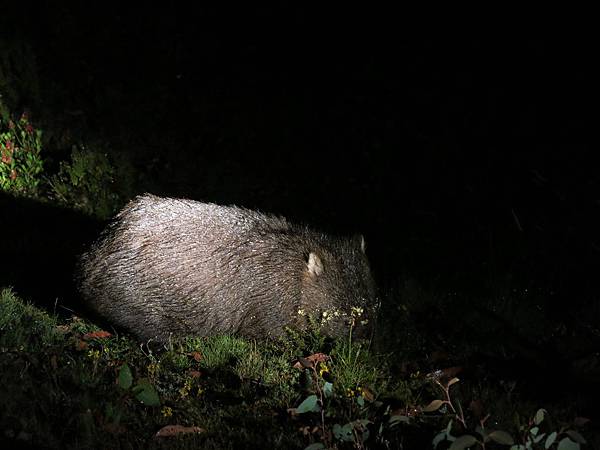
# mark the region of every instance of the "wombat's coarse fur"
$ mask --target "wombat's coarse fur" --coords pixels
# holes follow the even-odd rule
[[[325,333],[336,336],[348,332],[348,322],[352,319],[357,333],[371,321],[375,303],[375,288],[361,238],[337,238],[289,223],[286,219],[236,207],[228,207],[188,200],[143,195],[130,202],[117,216],[90,251],[83,256],[78,277],[80,291],[88,304],[102,316],[144,340],[155,339],[163,342],[171,335],[205,335],[232,333],[258,338],[281,335],[284,326],[302,327],[308,314],[325,322]]]

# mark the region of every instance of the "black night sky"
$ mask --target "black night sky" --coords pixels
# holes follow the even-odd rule
[[[259,6],[185,7],[166,2],[157,7],[107,9],[103,2],[80,2],[74,8],[43,2],[29,12],[15,7],[0,18],[3,35],[27,42],[35,56],[40,95],[20,98],[14,107],[26,109],[48,127],[102,142],[114,161],[127,161],[129,196],[144,192],[254,208],[278,214],[333,233],[364,233],[367,250],[384,302],[399,302],[406,281],[462,298],[457,309],[513,294],[545,317],[546,351],[562,360],[590,355],[599,349],[600,177],[593,142],[596,76],[592,72],[597,53],[586,36],[559,32],[515,34],[508,28],[485,33],[463,30],[411,31],[390,12],[374,10],[332,14],[307,7],[288,8]],[[57,144],[48,153],[49,168],[69,152]],[[471,320],[469,315],[447,306],[447,321]],[[442,320],[441,312],[423,311],[419,320]],[[527,317],[518,317],[518,326],[527,336]],[[560,328],[569,339],[549,338]],[[451,322],[439,328],[451,334]]]

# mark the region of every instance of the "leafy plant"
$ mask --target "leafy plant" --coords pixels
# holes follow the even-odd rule
[[[116,210],[119,205],[119,198],[112,187],[115,170],[106,154],[88,149],[82,146],[73,146],[71,154],[70,162],[61,161],[59,172],[49,180],[54,198],[60,203],[80,210],[88,214],[104,219],[110,217]]]
[[[314,412],[319,415],[319,426],[312,431],[320,441],[309,445],[308,449],[330,448],[339,445],[351,444],[356,448],[364,448],[371,435],[370,427],[378,420],[380,403],[375,402],[375,395],[366,385],[378,382],[377,371],[369,367],[362,341],[353,341],[351,328],[348,339],[338,340],[330,356],[323,353],[316,353],[304,358],[299,358],[295,367],[306,370],[310,374],[311,386],[314,393],[309,394],[296,408],[290,409],[295,416]],[[383,428],[381,426],[377,437],[381,439]],[[381,383],[381,387],[385,388],[385,383]]]
[[[146,406],[160,406],[160,400],[155,388],[149,381],[150,380],[144,378],[139,380],[134,386],[133,383],[133,378],[131,370],[126,362],[121,366],[117,380],[119,387],[125,391],[130,391],[135,397],[138,400]]]
[[[554,449],[561,450],[579,450],[582,444],[587,444],[586,440],[580,433],[576,431],[570,426],[562,426],[556,429],[549,417],[548,412],[544,409],[538,409],[535,415],[529,420],[527,425],[522,426],[520,430],[522,433],[521,438],[522,444],[510,446],[510,450]],[[579,418],[575,421],[581,425],[585,424],[588,420],[583,418]]]
[[[578,432],[568,427],[562,427],[556,431],[549,423],[545,432],[541,430],[541,425],[547,417],[547,410],[539,409],[526,426],[520,427],[522,444],[516,443],[512,435],[506,431],[487,428],[486,423],[491,415],[485,415],[474,428],[470,427],[467,418],[459,401],[453,401],[450,395],[450,387],[458,383],[459,379],[455,377],[446,380],[439,371],[429,376],[443,393],[443,399],[435,399],[423,408],[423,412],[431,412],[440,411],[450,418],[445,428],[436,435],[432,441],[434,449],[442,442],[447,441],[451,443],[448,450],[463,450],[477,447],[485,450],[490,443],[501,445],[513,450],[535,450],[539,449],[578,450],[586,441]],[[454,429],[456,433],[467,430],[475,431],[457,436],[452,435]]]
[[[41,136],[42,132],[32,126],[27,115],[25,113],[16,121],[0,118],[0,189],[17,195],[37,196],[43,168],[43,161],[40,153],[42,149]]]

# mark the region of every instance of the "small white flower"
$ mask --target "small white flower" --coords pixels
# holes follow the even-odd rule
[[[362,307],[352,307],[351,309],[351,313],[353,317],[360,317],[363,313],[364,311]]]

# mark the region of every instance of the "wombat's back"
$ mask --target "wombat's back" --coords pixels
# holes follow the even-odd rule
[[[254,211],[234,206],[224,206],[185,199],[163,198],[148,194],[145,194],[128,203],[125,207],[116,217],[114,223],[122,232],[139,233],[147,235],[160,235],[164,232],[171,234],[187,233],[183,237],[216,237],[215,232],[237,235],[259,229],[265,231],[287,230],[291,227],[284,218],[264,214]],[[187,225],[182,229],[181,224]]]

